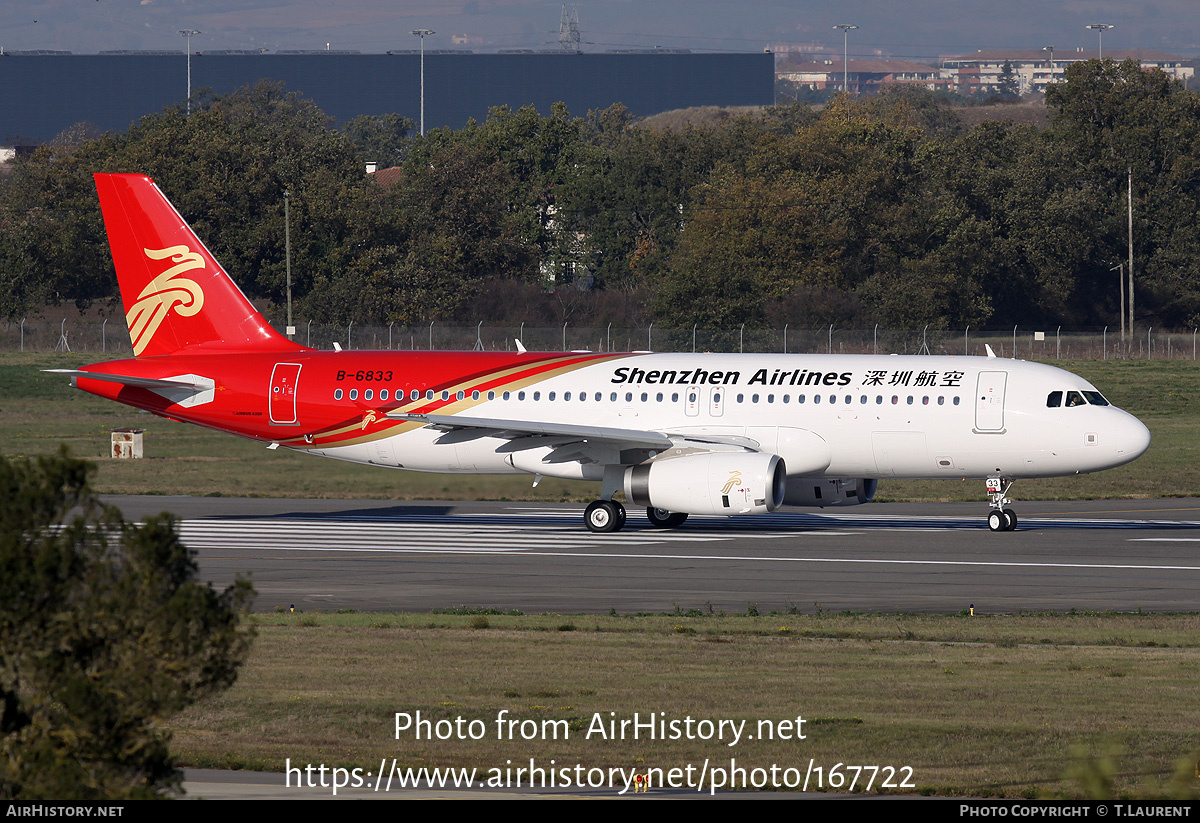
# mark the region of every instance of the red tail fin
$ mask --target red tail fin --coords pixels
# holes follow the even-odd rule
[[[126,314],[135,356],[165,355],[191,347],[237,351],[290,351],[304,348],[279,335],[257,311],[149,177],[131,174],[95,174],[97,189]]]

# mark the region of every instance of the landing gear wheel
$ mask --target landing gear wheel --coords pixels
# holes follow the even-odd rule
[[[587,506],[585,513],[585,523],[590,531],[600,533],[612,532],[620,529],[624,522],[624,507],[612,501],[604,500],[597,500]]]
[[[1005,508],[1003,513],[1007,522],[1004,530],[1009,531],[1014,531],[1017,526],[1017,517],[1014,511],[1010,508]]]
[[[672,512],[665,509],[650,507],[647,510],[647,516],[652,526],[658,528],[671,529],[676,528],[684,523],[688,517],[687,513]]]
[[[988,477],[986,488],[992,510],[988,516],[988,526],[991,531],[1014,531],[1017,526],[1017,517],[1014,511],[1008,507],[1009,501],[1006,495],[1013,482],[1011,478],[999,476]]]

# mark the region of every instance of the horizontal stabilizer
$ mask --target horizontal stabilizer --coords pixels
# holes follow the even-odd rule
[[[83,378],[149,389],[165,389],[169,390],[190,389],[196,391],[204,391],[212,388],[211,383],[200,383],[176,379],[156,379],[70,369],[50,369],[43,372],[67,375],[73,378]]]

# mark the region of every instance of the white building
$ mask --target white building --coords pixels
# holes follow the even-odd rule
[[[1067,68],[1074,63],[1098,58],[1096,50],[1046,48],[1029,50],[981,50],[971,54],[941,57],[942,76],[949,84],[951,89],[961,94],[994,93],[999,90],[1000,78],[1005,62],[1010,64],[1017,80],[1020,94],[1043,93],[1047,85],[1063,81],[1063,76]],[[1194,72],[1192,68],[1184,65],[1184,57],[1151,50],[1131,50],[1111,49],[1104,52],[1105,58],[1120,62],[1129,59],[1138,59],[1144,69],[1157,68],[1186,85]]]

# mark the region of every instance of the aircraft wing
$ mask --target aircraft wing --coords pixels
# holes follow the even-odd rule
[[[675,447],[698,447],[710,450],[757,450],[757,442],[742,437],[709,437],[693,435],[675,435],[654,431],[531,421],[522,421],[449,415],[391,412],[387,416],[391,419],[422,423],[432,428],[448,432],[436,441],[443,444],[468,441],[484,437],[492,437],[509,441],[496,450],[500,453],[510,453],[549,446],[553,450],[543,461],[549,463],[579,461],[606,464],[623,463],[620,453],[628,449],[656,453]],[[633,462],[641,462],[647,455],[643,455]]]
[[[488,436],[511,440],[529,437],[549,438],[562,442],[594,442],[626,448],[638,448],[660,451],[672,447],[673,441],[666,435],[651,431],[540,422],[468,417],[460,415],[421,414],[392,412],[386,415],[391,419],[423,423],[436,429],[474,435],[469,437],[452,438],[459,441]],[[547,445],[543,442],[536,445]]]

